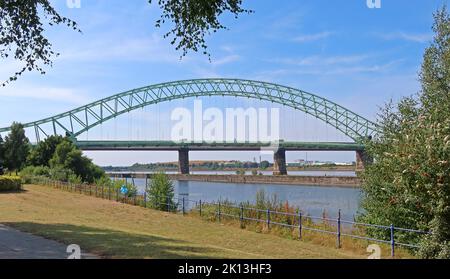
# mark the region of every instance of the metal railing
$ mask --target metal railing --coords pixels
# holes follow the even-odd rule
[[[228,202],[205,202],[201,200],[191,200],[185,197],[168,197],[156,196],[150,201],[148,194],[145,191],[144,194],[125,194],[120,193],[119,189],[108,186],[102,186],[87,184],[74,184],[66,182],[57,181],[42,177],[32,177],[33,183],[51,186],[55,188],[124,203],[137,206],[146,207],[156,207],[161,210],[169,212],[186,214],[190,211],[197,211],[201,217],[204,215],[205,207],[209,208],[214,207],[214,216],[220,222],[226,217],[240,220],[241,227],[247,221],[265,224],[269,230],[273,226],[283,227],[298,231],[298,237],[301,241],[304,231],[316,232],[336,236],[336,247],[341,249],[342,237],[371,241],[390,245],[391,257],[395,256],[396,246],[401,247],[405,247],[411,249],[419,247],[416,243],[403,243],[396,240],[395,233],[398,232],[415,234],[419,237],[431,233],[426,231],[396,227],[392,224],[388,226],[384,225],[371,224],[345,220],[341,219],[341,211],[339,210],[337,218],[331,218],[305,215],[300,211],[294,213],[248,207]],[[374,229],[378,229],[386,232],[389,236],[389,240],[370,237],[363,235],[354,234],[352,230],[346,230],[346,225],[355,228]],[[314,221],[321,221],[328,224],[325,229],[319,226],[313,226]],[[285,222],[275,221],[281,219],[288,220]],[[190,203],[194,205],[191,209],[188,205]],[[156,204],[150,204],[150,202],[156,202]]]

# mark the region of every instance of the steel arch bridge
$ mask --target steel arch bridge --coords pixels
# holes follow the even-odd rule
[[[78,136],[101,124],[122,114],[147,106],[163,102],[191,97],[212,96],[231,96],[258,99],[280,104],[302,111],[315,117],[330,125],[357,142],[362,142],[362,140],[374,136],[377,132],[376,124],[361,116],[331,101],[311,93],[289,87],[267,82],[249,80],[217,78],[213,79],[197,79],[177,81],[157,84],[139,88],[120,93],[54,116],[37,121],[24,124],[24,128],[32,128],[36,134],[36,139],[39,143],[41,136],[47,137],[51,135],[65,134],[74,139]],[[10,127],[0,128],[0,133],[10,132]]]

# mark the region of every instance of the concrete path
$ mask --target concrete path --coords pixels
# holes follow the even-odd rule
[[[66,252],[67,246],[55,241],[46,239],[42,237],[22,232],[0,224],[0,259],[67,259],[70,254]],[[97,256],[90,254],[81,252],[81,259],[89,259],[98,258]]]

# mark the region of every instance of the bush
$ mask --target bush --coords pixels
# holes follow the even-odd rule
[[[116,180],[112,181],[112,180],[108,178],[110,182],[110,184],[104,184],[101,186],[107,186],[112,185],[114,191],[120,190],[121,189],[123,185],[125,185],[127,189],[127,193],[126,196],[131,197],[135,196],[136,195],[138,191],[136,186],[130,183],[128,183],[124,180]]]
[[[21,178],[16,176],[0,176],[0,192],[13,191],[19,191],[22,189],[22,185]]]
[[[60,166],[56,166],[50,169],[50,178],[54,180],[65,182],[67,182],[69,178],[69,176],[73,175],[75,173],[71,170],[65,169],[64,167]]]
[[[174,188],[173,183],[165,173],[157,173],[153,175],[153,176],[147,191],[148,198],[150,207],[160,210],[167,210],[168,207],[173,210],[177,207],[174,201]]]
[[[75,174],[70,174],[68,177],[68,181],[69,183],[78,185],[82,184],[82,180],[80,176],[78,176]]]

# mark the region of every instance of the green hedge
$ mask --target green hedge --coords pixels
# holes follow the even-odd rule
[[[13,191],[18,191],[22,189],[22,185],[21,178],[16,176],[0,176],[0,192]]]

